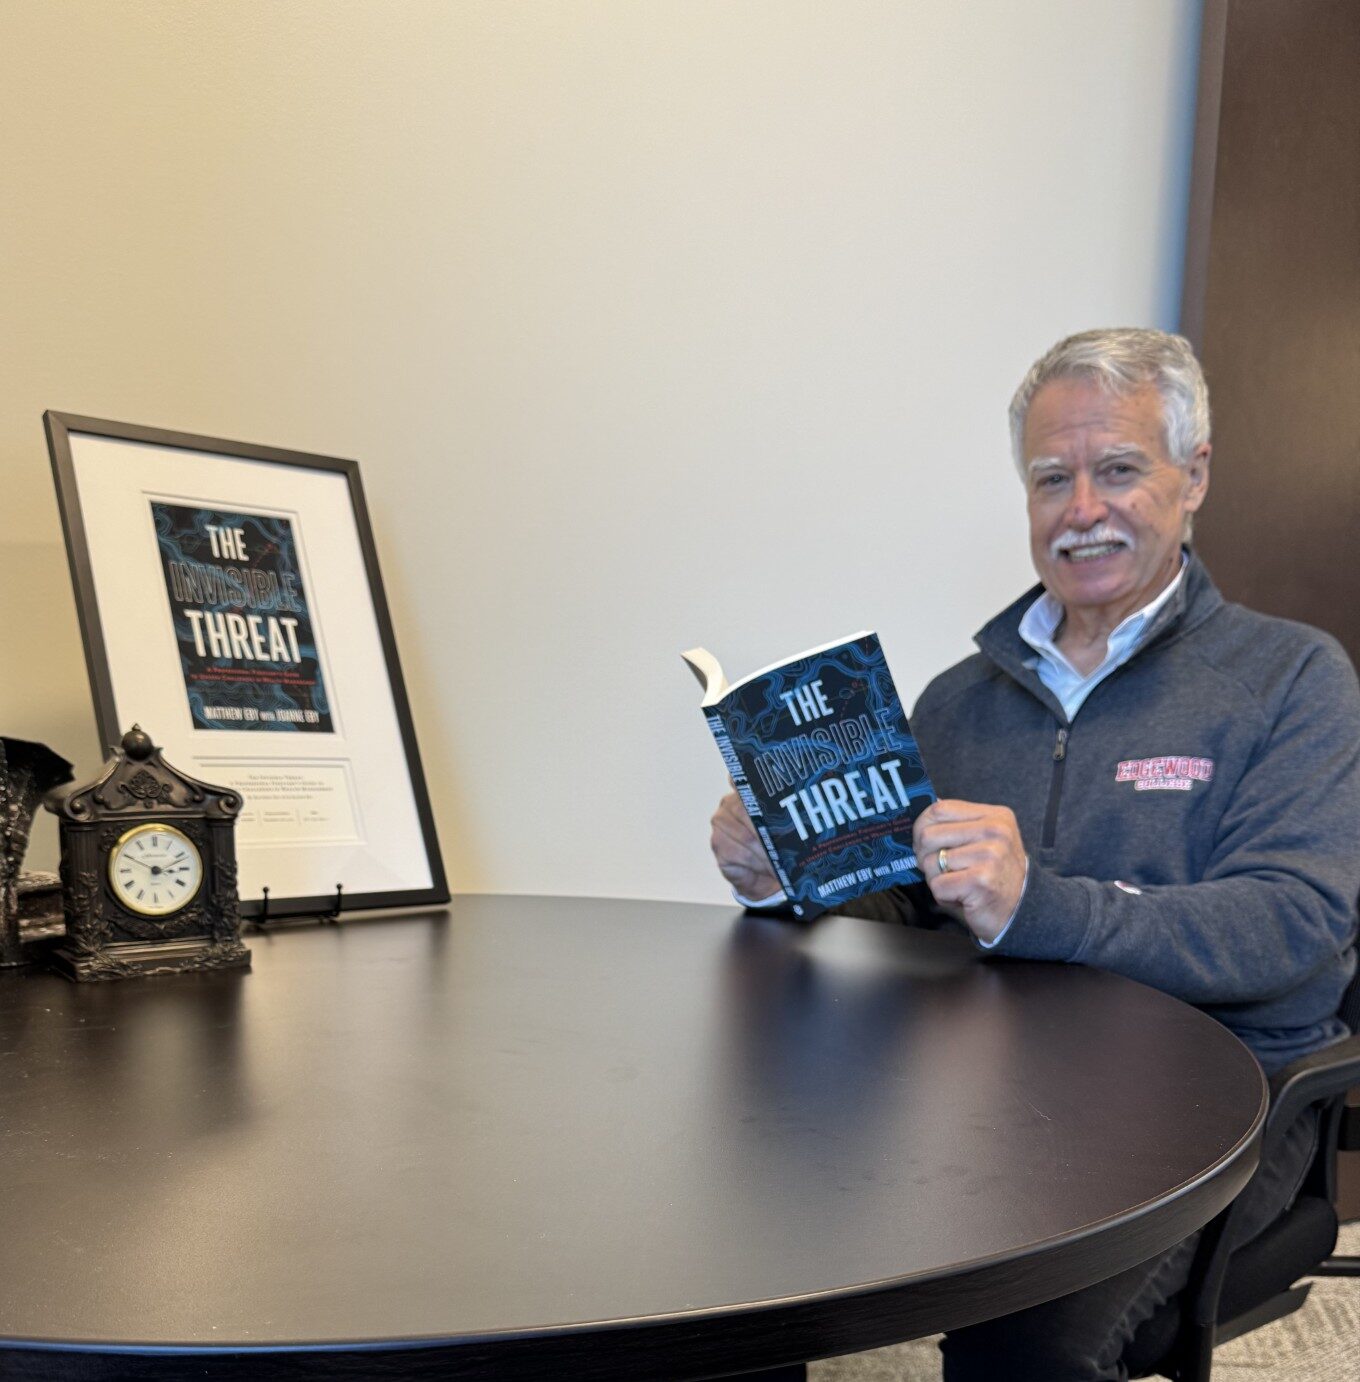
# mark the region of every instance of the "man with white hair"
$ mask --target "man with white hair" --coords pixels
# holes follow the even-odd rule
[[[858,915],[925,925],[961,924],[980,946],[1003,956],[1087,964],[1134,978],[1196,1005],[1232,1029],[1270,1072],[1347,1034],[1336,1012],[1355,965],[1356,898],[1360,888],[1360,693],[1348,657],[1327,634],[1224,602],[1188,545],[1191,523],[1209,488],[1209,398],[1200,367],[1185,339],[1151,330],[1089,331],[1060,341],[1030,369],[1011,403],[1014,458],[1026,488],[1032,558],[1041,582],[985,626],[976,637],[979,651],[929,683],[911,719],[940,798],[916,820],[914,842],[928,885],[869,895],[840,909]],[[949,1334],[943,1345],[946,1380],[1123,1379],[1121,1356],[1141,1323],[1187,1282],[1195,1238],[1147,1263],[1052,1303]],[[737,796],[727,795],[713,818],[712,847],[722,873],[747,905],[778,905],[783,895]],[[1308,1117],[1248,1189],[1247,1239],[1290,1204],[1313,1149],[1317,1120]]]

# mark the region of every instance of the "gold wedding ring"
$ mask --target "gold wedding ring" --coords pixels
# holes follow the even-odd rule
[[[937,863],[940,874],[944,874],[950,872],[950,866],[948,860],[948,848],[940,848],[937,852]]]

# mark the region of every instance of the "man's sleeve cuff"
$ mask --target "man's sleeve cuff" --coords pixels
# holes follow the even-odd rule
[[[1020,903],[1007,925],[987,949],[1015,958],[1072,962],[1081,953],[1091,924],[1092,912],[1091,892],[1099,886],[1086,879],[1060,876],[1030,860],[1026,883]]]
[[[765,910],[787,905],[788,897],[785,891],[781,888],[766,898],[756,901],[746,898],[734,888],[732,894],[736,902],[750,910]]]
[[[1026,868],[1021,891],[1015,906],[1006,922],[997,935],[989,941],[984,941],[979,938],[977,942],[982,949],[991,950],[1001,943],[1013,924],[1023,904],[1029,884],[1031,864],[1028,855],[1026,855]]]

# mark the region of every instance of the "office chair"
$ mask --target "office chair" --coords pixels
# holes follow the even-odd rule
[[[1360,1080],[1360,971],[1347,988],[1339,1012],[1352,1034],[1344,1041],[1290,1064],[1270,1079],[1271,1098],[1262,1140],[1263,1162],[1296,1118],[1315,1105],[1322,1109],[1318,1149],[1294,1205],[1250,1242],[1233,1247],[1236,1202],[1211,1222],[1203,1233],[1186,1290],[1160,1308],[1137,1332],[1124,1356],[1131,1378],[1158,1375],[1180,1382],[1209,1382],[1214,1346],[1297,1311],[1312,1288],[1300,1278],[1321,1275],[1360,1275],[1360,1258],[1334,1258],[1338,1224],[1335,1209],[1337,1149],[1360,1150],[1360,1109],[1345,1107],[1345,1093]]]

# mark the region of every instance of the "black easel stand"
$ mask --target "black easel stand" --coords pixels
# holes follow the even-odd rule
[[[337,882],[334,901],[328,911],[315,914],[312,919],[322,924],[338,924],[341,915],[343,898],[343,884]],[[255,927],[262,929],[285,918],[271,917],[269,900],[270,890],[266,885],[262,890],[261,910],[258,915],[250,920]],[[296,918],[290,916],[287,920],[307,920],[305,914]]]

